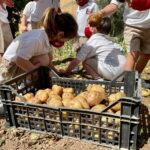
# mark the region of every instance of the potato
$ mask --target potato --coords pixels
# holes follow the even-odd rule
[[[126,95],[122,92],[118,92],[114,94],[111,94],[108,98],[109,102],[113,102],[125,96]]]
[[[16,96],[15,99],[16,102],[27,102],[27,100],[23,96],[22,99],[20,97]],[[22,100],[23,99],[23,100]]]
[[[87,87],[87,91],[94,91],[105,92],[104,88],[100,85],[94,84],[89,84]]]
[[[41,100],[36,97],[33,97],[29,99],[28,102],[30,103],[37,104],[41,104],[42,103]]]
[[[48,93],[48,94],[51,93],[52,90],[49,88],[45,89],[44,91]]]
[[[108,97],[109,103],[109,105],[115,101],[120,99],[120,98],[125,96],[126,95],[122,92],[118,92],[114,94],[112,94]],[[120,110],[121,108],[121,104],[119,103],[112,107],[112,110],[116,111],[115,112]]]
[[[94,91],[89,91],[87,95],[87,99],[86,99],[89,105],[90,106],[94,106],[100,103],[103,99],[101,96],[100,92]]]
[[[70,106],[70,102],[73,100],[70,99],[63,99],[63,101],[62,102],[65,107],[69,107]]]
[[[47,105],[53,107],[62,107],[63,105],[62,101],[54,98],[52,98],[52,99],[47,101]]]
[[[114,113],[113,110],[110,109],[106,111],[109,113],[113,113],[112,114]]]
[[[75,101],[79,101],[81,103],[82,107],[82,108],[86,109],[90,109],[90,107],[85,98],[79,95],[80,96],[76,96],[73,100]]]
[[[74,89],[72,88],[63,88],[63,93],[74,93]]]
[[[87,93],[87,91],[83,91],[85,92],[82,92],[76,96],[80,96],[86,98],[87,98],[88,91]]]
[[[39,92],[38,90],[35,96],[37,98],[41,100],[41,102],[46,102],[49,97],[48,93],[47,92],[43,90],[39,90]]]
[[[62,96],[63,101],[65,99],[71,99],[71,101],[74,97],[73,93],[72,93],[66,92],[68,93],[63,93]]]
[[[15,99],[16,102],[21,102],[21,101],[20,97],[16,96]]]
[[[108,100],[108,97],[106,93],[104,88],[100,85],[94,84],[89,84],[87,88],[87,91],[97,91],[101,93],[101,98],[107,100]]]
[[[96,111],[100,112],[106,108],[106,106],[102,104],[99,104],[91,108],[92,111]]]
[[[27,101],[34,97],[34,94],[32,93],[28,93],[22,96],[25,98],[26,102]]]
[[[121,104],[119,103],[112,107],[112,108],[115,112],[120,110],[121,108]],[[110,102],[110,104],[111,104],[111,103]]]
[[[115,123],[117,127],[120,127],[120,117],[119,119],[115,119]],[[120,110],[119,112],[118,110],[115,114],[120,116],[121,114]]]
[[[62,100],[62,99],[59,95],[55,94],[49,94],[49,96],[48,100],[50,100],[54,98],[58,100]]]
[[[74,101],[73,99],[70,103],[70,107],[69,105],[70,108],[81,109],[83,108],[80,102],[78,101]]]
[[[150,96],[150,89],[143,89],[141,90],[141,94],[143,97],[147,97]]]
[[[98,104],[100,105],[97,105],[91,108],[92,111],[100,112],[106,108],[106,106],[102,104]],[[106,118],[105,120],[106,117],[102,117],[102,122],[105,123],[106,122]],[[95,115],[94,118],[97,119],[98,117],[98,115]]]
[[[109,133],[105,135],[106,138],[110,140],[114,140],[114,139],[119,138],[119,134],[116,132],[112,131],[108,130],[110,131],[105,131]],[[108,135],[108,136],[107,137],[107,135]],[[114,137],[115,138],[113,138],[113,137]]]
[[[60,96],[61,96],[63,92],[63,88],[62,87],[57,85],[53,85],[52,88],[52,89],[54,92],[56,94]]]

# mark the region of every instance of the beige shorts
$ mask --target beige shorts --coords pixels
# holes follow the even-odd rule
[[[11,63],[8,61],[4,59],[2,59],[2,61],[0,65],[0,83],[4,82],[5,81],[15,77],[23,73],[25,71],[22,70],[18,67],[17,67],[15,63]]]
[[[9,23],[0,23],[0,53],[4,53],[7,48],[11,42],[12,42],[13,38]]]
[[[150,28],[145,29],[139,28],[137,28],[129,26],[126,25],[124,31],[124,39],[127,50],[127,52],[134,51],[138,51],[142,53],[149,54],[150,54]]]

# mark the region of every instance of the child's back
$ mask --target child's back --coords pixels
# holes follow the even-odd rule
[[[121,48],[120,48],[114,43],[107,38],[106,35],[99,33],[95,33],[97,34],[92,35],[88,41],[86,42],[78,53],[77,55],[77,59],[83,62],[84,61],[89,59],[89,61],[91,64],[94,60],[97,65],[98,70],[102,70],[99,72],[108,72],[106,77],[104,78],[111,80],[112,78],[112,76],[114,76],[118,73],[120,69],[123,65],[125,62],[125,58],[122,52],[121,53]]]
[[[88,40],[80,49],[77,54],[77,56],[70,64],[65,72],[67,74],[69,74],[78,64],[82,62],[83,67],[87,72],[89,74],[94,78],[92,79],[98,79],[103,78],[108,80],[112,80],[115,77],[122,72],[122,68],[125,62],[125,57],[121,51],[121,48],[117,45],[119,44],[114,43],[110,40],[107,38],[106,34],[108,34],[110,32],[111,28],[111,23],[110,18],[101,18],[99,22],[97,22],[96,27],[97,33],[93,34]]]

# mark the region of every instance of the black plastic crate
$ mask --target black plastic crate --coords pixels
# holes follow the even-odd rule
[[[6,82],[0,86],[0,92],[6,115],[6,120],[8,125],[27,130],[39,131],[56,134],[60,136],[65,136],[96,143],[102,145],[110,147],[132,149],[137,149],[137,141],[139,121],[139,114],[140,100],[139,93],[140,85],[137,76],[137,72],[124,72],[124,82],[108,81],[79,80],[64,78],[51,78],[49,68],[42,67],[27,73],[21,75],[11,80]],[[84,91],[89,84],[100,84],[104,87],[106,92],[108,95],[119,91],[125,91],[126,97],[120,99],[115,102],[109,106],[102,112],[94,112],[90,110],[86,110],[72,109],[63,107],[61,108],[55,108],[49,107],[45,105],[36,105],[24,102],[16,102],[14,97],[18,96],[22,98],[19,94],[25,94],[28,92],[35,92],[40,89],[44,89],[52,86],[54,84],[60,85],[64,87],[73,87],[77,95],[80,91]],[[121,103],[121,115],[112,114],[105,112],[118,103]],[[27,82],[29,78],[30,78],[30,82]]]

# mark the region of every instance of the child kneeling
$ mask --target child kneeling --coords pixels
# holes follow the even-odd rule
[[[42,22],[42,26],[40,29],[36,29],[26,32],[23,33],[14,39],[12,43],[9,46],[4,54],[2,59],[2,63],[0,65],[0,83],[1,83],[14,77],[24,72],[26,72],[36,68],[40,66],[48,66],[54,69],[55,69],[53,65],[52,64],[52,46],[59,47],[63,45],[64,43],[70,39],[74,38],[77,34],[78,27],[76,22],[74,18],[71,14],[67,13],[62,13],[58,12],[55,8],[49,8],[51,7],[47,8],[43,15]]]
[[[66,74],[70,74],[73,69],[80,63],[82,62],[83,67],[87,72],[89,74],[94,78],[92,79],[100,79],[102,78],[107,80],[111,80],[122,72],[123,70],[122,68],[125,62],[125,57],[122,52],[120,47],[118,44],[114,43],[107,38],[106,34],[107,34],[110,32],[111,28],[111,22],[109,18],[104,18],[97,24],[96,28],[97,32],[92,35],[89,39],[81,48],[77,54],[77,56],[69,65],[67,69],[64,73]]]

